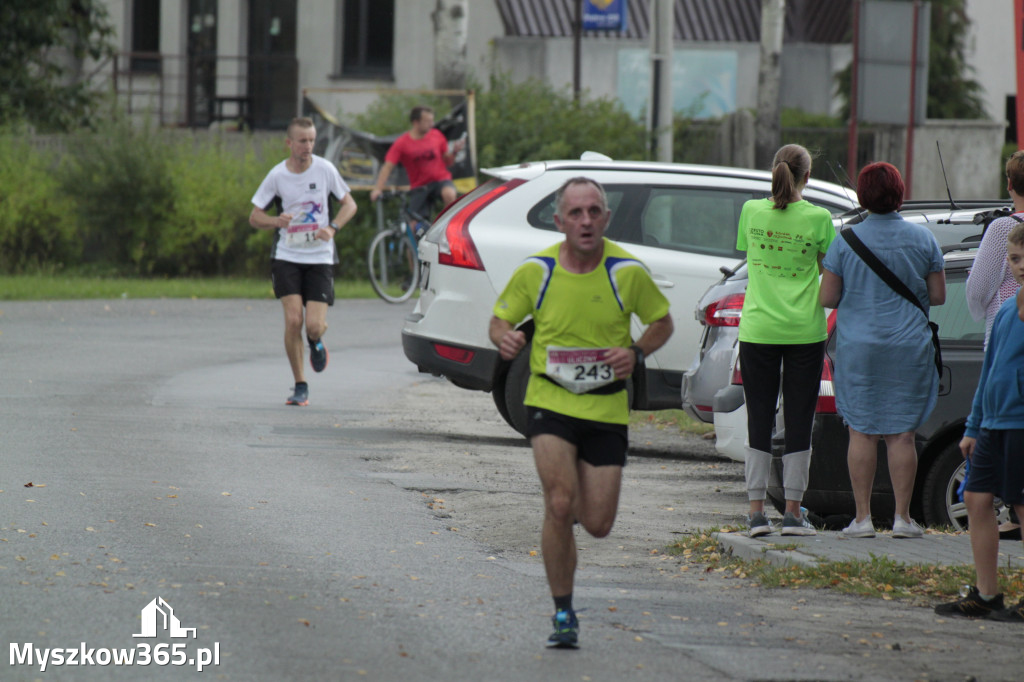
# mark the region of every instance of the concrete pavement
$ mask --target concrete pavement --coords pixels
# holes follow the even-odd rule
[[[920,539],[894,539],[889,531],[879,531],[875,538],[846,539],[837,531],[820,531],[814,536],[780,536],[778,532],[755,538],[748,537],[745,531],[715,533],[716,538],[723,551],[747,560],[762,558],[776,564],[794,563],[809,566],[828,561],[869,560],[874,556],[886,556],[893,560],[906,564],[931,564],[952,565],[973,563],[969,535],[965,532],[953,534],[929,531]],[[1024,569],[1024,544],[1019,540],[1000,540],[1000,554],[999,565]]]

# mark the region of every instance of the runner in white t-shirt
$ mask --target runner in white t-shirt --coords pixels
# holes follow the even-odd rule
[[[275,295],[282,303],[285,319],[285,348],[295,380],[294,394],[285,401],[290,405],[308,405],[308,387],[303,370],[303,325],[310,348],[310,361],[315,372],[323,371],[328,361],[328,352],[321,339],[327,328],[326,310],[334,301],[333,274],[338,259],[333,239],[340,230],[356,213],[357,207],[348,187],[332,163],[312,154],[317,132],[310,118],[294,118],[288,126],[286,141],[291,155],[270,171],[252,198],[253,208],[248,221],[255,229],[278,230],[279,236],[272,249],[271,273]],[[333,219],[328,219],[329,200],[332,196],[340,205]],[[266,213],[272,207],[276,208],[277,216]]]

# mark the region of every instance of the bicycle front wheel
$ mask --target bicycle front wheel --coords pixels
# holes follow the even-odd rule
[[[371,284],[376,293],[384,300],[391,303],[400,303],[409,299],[417,288],[418,282],[418,257],[408,239],[400,230],[387,230],[378,233],[371,243],[367,258],[368,271]]]

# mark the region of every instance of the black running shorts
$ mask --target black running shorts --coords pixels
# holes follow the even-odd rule
[[[325,303],[330,306],[334,304],[334,288],[333,284],[334,266],[329,264],[303,264],[274,259],[271,268],[271,272],[274,294],[279,300],[282,296],[301,294],[304,306],[308,301],[317,301]]]
[[[527,436],[531,438],[537,435],[554,435],[576,446],[578,458],[594,466],[625,466],[628,443],[628,427],[624,424],[616,424],[580,419],[555,412],[528,406]]]

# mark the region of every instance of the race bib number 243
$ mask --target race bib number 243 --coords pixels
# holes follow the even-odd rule
[[[603,359],[609,348],[578,348],[550,346],[547,350],[546,375],[552,380],[573,393],[581,394],[610,384],[617,380],[613,370]]]

